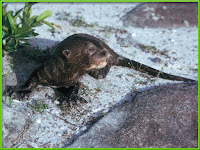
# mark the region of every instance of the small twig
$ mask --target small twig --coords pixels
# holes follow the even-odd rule
[[[63,29],[61,26],[54,23],[51,24],[61,29]]]

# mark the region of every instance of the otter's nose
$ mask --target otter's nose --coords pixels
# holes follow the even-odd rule
[[[99,54],[102,56],[107,56],[108,54],[108,53],[107,49],[103,49],[105,50],[101,50],[103,51]]]

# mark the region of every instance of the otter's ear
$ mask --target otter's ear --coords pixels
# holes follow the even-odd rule
[[[68,50],[65,50],[62,52],[65,57],[69,57],[69,56],[71,52],[71,51],[67,49]]]

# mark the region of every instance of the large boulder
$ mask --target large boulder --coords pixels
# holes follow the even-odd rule
[[[113,111],[97,123],[86,133],[79,137],[73,144],[67,147],[79,148],[77,147],[86,148],[118,148],[147,148],[151,147],[166,148],[190,148],[199,146],[198,145],[198,86],[196,83],[192,84],[183,83],[179,84],[155,87],[149,90],[139,93],[133,101],[127,102],[113,110]]]
[[[156,28],[160,27],[161,28],[172,28],[192,26],[198,26],[198,3],[144,3],[135,8],[126,14],[122,19],[125,26],[145,27]]]

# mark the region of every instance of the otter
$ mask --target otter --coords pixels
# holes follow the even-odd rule
[[[90,35],[86,34],[75,34],[70,36],[61,42],[50,55],[46,62],[45,62],[31,74],[29,78],[25,84],[19,88],[13,87],[10,93],[15,92],[19,94],[19,98],[23,98],[26,94],[31,92],[35,88],[39,85],[48,86],[55,86],[70,99],[81,99],[78,95],[78,90],[80,85],[79,80],[80,77],[85,74],[88,74],[96,79],[105,78],[108,73],[110,69],[113,65],[131,68],[137,70],[141,72],[146,73],[155,77],[159,76],[159,77],[164,79],[182,81],[191,82],[196,80],[190,79],[165,73],[130,59],[124,57],[119,55],[112,50],[109,46],[99,39]]]
[[[76,36],[82,39],[87,39],[92,42],[98,43],[101,47],[106,48],[110,56],[107,60],[107,65],[101,69],[94,69],[89,71],[88,74],[92,76],[97,79],[101,78],[105,78],[111,67],[111,66],[115,65],[118,66],[127,67],[141,72],[144,73],[151,75],[155,77],[159,77],[165,79],[179,81],[192,82],[196,81],[195,80],[182,77],[168,74],[155,69],[146,65],[140,63],[133,60],[131,60],[115,53],[109,46],[99,39],[90,35],[86,34],[77,34],[73,35]]]

